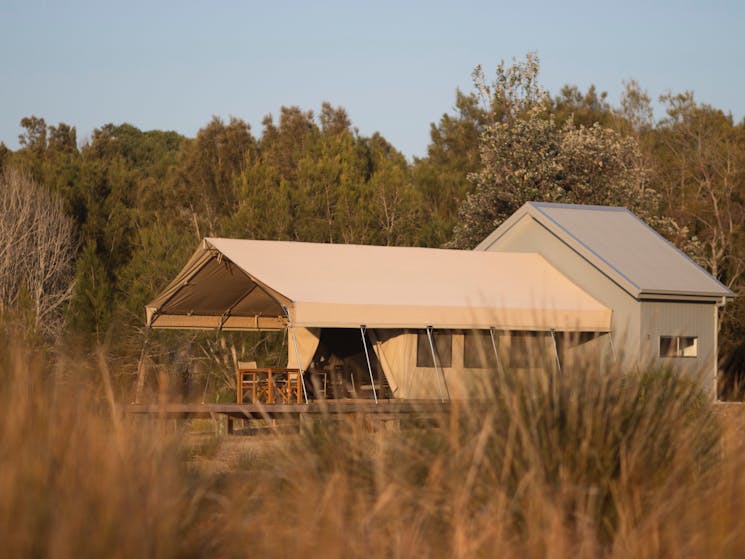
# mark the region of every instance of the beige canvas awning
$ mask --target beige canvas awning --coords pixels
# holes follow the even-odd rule
[[[493,327],[506,330],[549,330],[610,331],[611,311],[579,288],[554,268],[541,255],[530,253],[499,253],[403,247],[390,247],[208,238],[204,240],[180,274],[147,308],[147,324],[155,328],[219,328],[231,330],[284,328],[289,322],[300,327],[358,327],[363,324],[371,328],[485,328]]]

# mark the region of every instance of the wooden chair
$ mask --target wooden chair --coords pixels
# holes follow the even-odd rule
[[[310,383],[312,387],[313,398],[317,400],[319,399],[324,400],[328,398],[328,372],[324,369],[314,369],[309,374]]]
[[[298,369],[280,368],[261,368],[255,367],[241,367],[236,371],[237,381],[237,403],[245,403],[246,395],[250,395],[250,402],[270,404],[283,403],[301,403],[303,398],[302,377]],[[255,365],[254,362],[241,363],[241,365]]]
[[[302,385],[303,379],[298,369],[295,371],[288,371],[286,379],[286,403],[302,403],[303,399],[303,390]]]
[[[238,361],[237,363],[236,394],[238,403],[245,403],[245,395],[251,395],[251,401],[257,400],[259,388],[257,379],[255,375],[249,376],[241,374],[241,371],[243,371],[257,368],[257,361]]]
[[[354,378],[354,370],[344,365],[335,365],[331,374],[331,389],[333,398],[357,398],[357,387]]]

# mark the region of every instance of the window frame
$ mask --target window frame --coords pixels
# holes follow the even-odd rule
[[[677,359],[683,358],[686,359],[694,359],[698,358],[698,346],[699,336],[689,336],[683,335],[679,336],[671,335],[659,335],[658,352],[659,358],[664,359],[670,358]],[[663,342],[670,345],[669,350],[663,353]],[[686,354],[686,351],[693,347],[693,354]],[[682,341],[691,341],[692,343],[681,344]]]
[[[463,332],[463,369],[497,369],[499,364],[492,345],[491,332],[487,330],[467,330]],[[475,344],[469,353],[469,340],[473,340],[471,343]],[[495,336],[495,342],[499,348],[498,337]],[[469,354],[471,359],[475,359],[473,365],[469,359]],[[477,346],[483,344],[481,348]]]
[[[534,368],[535,364],[540,362],[542,358],[540,354],[541,348],[538,346],[544,341],[545,335],[545,331],[536,331],[520,330],[520,331],[510,331],[509,348],[507,355],[508,369],[529,369]],[[539,353],[536,357],[536,361],[531,361],[530,352],[537,349]]]
[[[444,329],[432,329],[432,339],[437,359],[437,364],[439,368],[452,368],[453,354],[453,331]],[[417,335],[416,368],[434,368],[432,350],[429,344],[428,334],[426,330],[418,330]]]

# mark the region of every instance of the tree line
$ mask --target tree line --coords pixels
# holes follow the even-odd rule
[[[60,217],[55,226],[69,242],[57,248],[70,258],[56,263],[54,277],[19,282],[18,261],[7,247],[0,261],[0,309],[17,309],[41,335],[110,342],[123,359],[131,359],[139,344],[145,304],[172,278],[204,235],[322,242],[471,248],[526,200],[622,205],[637,213],[734,291],[742,294],[745,278],[745,124],[724,111],[697,101],[691,92],[663,95],[664,118],[654,119],[650,95],[635,81],[627,82],[618,107],[592,86],[584,92],[569,84],[553,95],[541,87],[538,58],[530,53],[522,60],[500,64],[491,78],[477,67],[471,92],[457,91],[452,109],[431,125],[427,155],[410,161],[380,134],[361,135],[343,108],[324,103],[317,113],[296,107],[282,107],[277,118],[266,116],[257,135],[244,120],[212,118],[192,139],[171,131],[143,131],[129,124],[104,124],[81,143],[72,124],[51,125],[37,116],[24,117],[17,151],[0,144],[0,222],[3,244],[21,254],[29,252],[15,237],[27,221],[15,219],[19,188],[46,210],[32,212]],[[722,319],[721,348],[725,366],[735,372],[745,360],[745,304],[738,299],[727,306]],[[38,302],[39,285],[50,297],[48,308]]]

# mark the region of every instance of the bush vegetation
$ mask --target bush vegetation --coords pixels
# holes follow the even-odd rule
[[[38,349],[16,340],[4,345],[0,359],[0,535],[7,556],[116,557],[262,556],[391,557],[734,557],[744,548],[745,487],[742,418],[729,418],[693,384],[660,370],[622,376],[617,371],[582,368],[558,374],[525,375],[485,386],[486,401],[455,404],[449,412],[381,428],[362,416],[304,422],[298,433],[254,438],[197,436],[184,423],[175,429],[171,421],[124,416],[104,355],[86,362]],[[230,447],[238,456],[220,468],[206,468]]]

